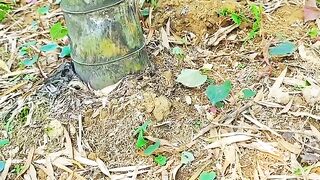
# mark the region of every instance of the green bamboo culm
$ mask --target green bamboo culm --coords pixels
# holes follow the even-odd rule
[[[69,34],[68,33],[71,43],[71,56],[73,60],[75,70],[79,77],[94,89],[101,89],[117,82],[128,74],[136,73],[145,69],[150,63],[144,47],[145,43],[139,19],[134,6],[127,0],[62,0],[61,4]]]

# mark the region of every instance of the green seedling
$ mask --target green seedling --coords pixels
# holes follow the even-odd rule
[[[220,16],[229,17],[235,24],[240,25],[241,25],[242,22],[246,19],[244,15],[242,14],[244,13],[239,13],[227,8],[224,8],[218,12],[219,17]]]
[[[27,119],[27,117],[30,111],[30,108],[28,107],[24,107],[20,112],[18,116],[21,122],[25,122]]]
[[[139,149],[140,149],[146,146],[148,142],[148,141],[144,139],[144,134],[147,130],[148,126],[151,124],[151,120],[149,120],[145,122],[135,130],[134,135],[135,137],[138,133],[138,136],[136,144],[136,148]]]
[[[174,47],[172,50],[172,54],[178,59],[180,60],[184,60],[186,56],[183,50],[184,49],[182,49],[179,47]]]
[[[260,32],[261,28],[262,16],[263,9],[262,6],[260,6],[253,4],[252,6],[251,4],[250,11],[254,18],[253,23],[252,29],[249,33],[248,38],[251,40],[255,38]]]
[[[24,167],[22,166],[24,165],[17,164],[19,165],[15,165],[13,171],[13,173],[18,174],[22,171]]]
[[[12,9],[13,8],[9,5],[1,2],[0,5],[0,22],[1,22],[7,17],[8,13],[10,13]]]
[[[162,155],[157,155],[159,156],[154,157],[154,162],[161,166],[165,166],[167,162],[167,157]]]
[[[313,27],[308,31],[308,35],[312,38],[317,38],[319,34],[319,29],[315,27]]]

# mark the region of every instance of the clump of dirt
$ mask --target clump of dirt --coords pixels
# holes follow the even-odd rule
[[[234,10],[240,8],[241,4],[234,0],[227,0],[223,2],[222,1],[202,0],[195,1],[193,0],[176,0],[174,1],[160,1],[158,7],[154,16],[154,23],[156,27],[162,26],[166,24],[169,19],[173,19],[175,21],[171,21],[171,27],[176,33],[180,35],[186,32],[191,32],[199,37],[203,37],[206,33],[210,33],[214,32],[219,28],[219,24],[224,18],[218,17],[217,12],[222,9],[226,8]]]
[[[303,7],[299,6],[285,6],[278,8],[272,15],[272,16],[269,15],[264,17],[264,21],[262,25],[262,29],[263,33],[279,36],[286,37],[302,37],[305,33],[305,27],[303,27],[303,17],[304,19],[303,11]]]

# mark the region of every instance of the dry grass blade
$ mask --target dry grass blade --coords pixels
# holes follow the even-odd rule
[[[1,94],[0,95],[3,96],[7,95],[17,90],[28,83],[28,81],[26,81],[15,85]]]
[[[252,149],[254,149],[258,150],[262,152],[265,152],[270,154],[281,158],[280,155],[279,149],[278,151],[271,143],[267,143],[259,140],[258,141],[250,143],[251,144],[241,144],[241,146]]]
[[[280,145],[284,147],[286,149],[295,154],[299,154],[302,150],[300,146],[298,145],[292,144],[288,142],[283,139],[279,139],[278,141]]]
[[[2,171],[0,178],[1,176],[1,180],[5,180],[8,174],[12,161],[12,159],[10,158],[6,160],[5,166],[3,172]]]
[[[29,169],[28,170],[24,175],[24,179],[35,180],[39,179],[37,178],[37,174],[35,169],[33,165],[31,164]]]
[[[26,69],[24,70],[19,70],[9,73],[5,74],[0,77],[0,79],[5,79],[9,77],[20,75],[25,74],[38,73],[40,72],[36,69]]]
[[[0,69],[2,69],[8,73],[10,73],[11,72],[9,68],[6,63],[2,60],[0,60]]]
[[[287,72],[287,66],[281,73],[276,80],[273,85],[270,89],[269,91],[268,98],[269,99],[274,96],[274,92],[275,94],[279,88],[280,89],[282,83],[283,83],[285,76]]]
[[[222,147],[228,145],[239,142],[247,141],[253,138],[251,136],[243,135],[234,135],[236,136],[232,136],[220,139],[221,140],[217,140],[217,141],[206,146],[205,147],[204,149],[213,149],[218,147]]]
[[[148,170],[143,170],[135,172],[130,172],[126,174],[116,175],[111,175],[111,180],[132,180],[133,176],[136,175],[142,174],[150,171]]]
[[[310,123],[310,127],[312,132],[316,138],[320,141],[320,132],[316,127],[311,124]]]
[[[81,176],[77,173],[73,171],[69,168],[64,165],[61,164],[57,162],[53,162],[53,165],[60,169],[61,169],[69,173],[73,174],[76,178],[77,179],[82,180],[86,180],[85,178]]]
[[[196,180],[204,169],[211,163],[209,162],[211,161],[207,162],[199,168],[197,169],[195,173],[193,173],[193,175],[188,179],[191,180]]]
[[[168,161],[166,165],[162,167],[158,170],[155,172],[153,173],[157,174],[160,173],[164,171],[173,164],[174,160],[175,159],[172,159]]]
[[[222,122],[227,121],[226,124],[230,124],[236,117],[239,114],[247,109],[252,106],[252,104],[254,103],[250,102],[245,105],[235,110],[231,113],[223,116],[224,117],[219,116],[212,121],[215,122]],[[212,123],[207,126],[199,131],[192,140],[193,141],[195,140],[206,133],[211,129],[218,126]]]
[[[49,178],[53,180],[55,179],[54,175],[54,171],[53,168],[52,163],[49,157],[47,156],[45,160],[45,164],[44,164],[46,167],[47,173]]]
[[[161,35],[162,42],[161,40],[162,44],[162,46],[168,49],[169,51],[170,47],[168,37],[168,36],[164,28],[163,27],[160,29]]]
[[[175,146],[167,140],[163,139],[160,139],[149,136],[145,136],[145,138],[153,142],[155,142],[159,140],[161,145],[163,146],[167,146],[175,148]]]
[[[246,113],[242,113],[243,116],[251,122],[260,128],[266,129],[272,133],[273,134],[277,136],[281,137],[281,135],[273,130],[267,126],[263,124],[257,120],[250,116],[245,114]]]
[[[117,168],[109,169],[109,172],[121,172],[134,171],[136,169],[140,170],[149,168],[150,167],[152,166],[148,165],[139,165],[137,166],[130,166]]]
[[[18,180],[20,177],[21,176],[25,173],[26,173],[26,172],[29,168],[32,162],[33,157],[34,155],[35,149],[33,146],[29,151],[27,159],[23,169],[17,176],[15,179],[16,180]]]
[[[320,116],[314,115],[307,112],[287,112],[290,114],[294,116],[301,117],[308,117],[312,118],[316,120],[320,120]]]
[[[170,174],[171,176],[171,178],[169,179],[175,180],[176,178],[177,173],[179,170],[183,165],[181,162],[180,164],[173,168],[173,169]]]
[[[222,40],[226,38],[228,34],[236,28],[239,26],[236,24],[234,24],[223,28],[220,28],[208,41],[207,45],[210,46],[217,46]]]
[[[292,106],[293,102],[293,97],[290,101],[278,114],[284,114],[288,112],[289,112],[289,111]]]
[[[107,167],[103,161],[98,158],[97,157],[96,161],[100,170],[101,170],[101,172],[110,178],[111,178],[111,175]]]
[[[65,127],[64,129],[64,135],[66,142],[66,144],[65,145],[67,154],[66,154],[69,158],[74,159],[74,153],[71,139],[69,133],[66,129]]]
[[[81,141],[82,143],[82,133],[83,129],[82,122],[82,118],[81,113],[78,118],[78,124],[79,128],[78,129],[77,144],[78,150],[81,155],[85,155],[84,149],[83,149],[82,145]]]

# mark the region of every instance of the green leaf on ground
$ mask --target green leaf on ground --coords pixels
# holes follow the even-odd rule
[[[177,77],[176,81],[183,84],[184,85],[188,87],[198,87],[205,83],[207,79],[207,77],[206,75],[202,75],[200,71],[198,70],[188,69],[184,69],[180,72],[182,73]]]
[[[1,139],[0,142],[0,148],[1,148],[10,143],[11,142],[7,139]]]
[[[148,156],[151,155],[153,154],[151,153],[154,153],[158,148],[159,150],[160,145],[160,141],[158,140],[154,143],[156,144],[151,145],[146,149],[144,150],[144,154]]]
[[[201,173],[199,177],[199,180],[214,180],[216,177],[216,173],[215,172],[205,171]]]
[[[23,65],[28,67],[33,66],[33,64],[37,62],[39,58],[39,56],[38,55],[34,55],[32,58],[28,58],[22,61],[22,63]]]
[[[195,158],[194,159],[193,153],[186,151],[185,151],[181,153],[181,163],[184,164],[188,164],[192,162]]]
[[[41,15],[45,15],[49,13],[50,6],[48,5],[40,7],[37,9],[37,12]]]
[[[70,45],[66,46],[64,46],[61,48],[61,52],[59,56],[60,58],[64,58],[65,57],[70,56],[71,50]]]
[[[147,141],[145,140],[143,135],[143,131],[140,131],[138,137],[136,144],[136,148],[139,149],[140,149],[145,146],[147,145]]]
[[[207,91],[206,89],[206,94],[212,104],[216,105],[217,103],[222,101],[226,99],[229,95],[231,91],[232,87],[231,81],[230,80],[226,80],[222,85],[212,85],[208,86]]]
[[[246,99],[250,99],[256,95],[256,92],[254,90],[248,89],[244,89],[242,90],[243,96],[243,98]]]
[[[144,133],[146,132],[148,127],[151,123],[152,122],[149,118],[149,120],[145,121],[142,125],[137,128],[134,133],[134,136],[141,132]]]
[[[166,165],[167,161],[167,157],[166,157],[162,155],[157,155],[159,156],[154,157],[154,162],[161,166],[162,166]]]
[[[289,56],[293,54],[296,50],[297,48],[295,44],[289,41],[285,41],[287,42],[282,42],[278,44],[277,43],[274,47],[270,47],[269,49],[269,53],[271,57],[277,56],[281,57],[285,56]]]
[[[40,49],[40,51],[47,52],[53,51],[57,49],[59,46],[55,43],[48,43],[50,44],[43,45]]]
[[[50,31],[50,35],[53,40],[61,39],[61,38],[65,37],[68,33],[68,31],[66,27],[64,26],[62,26],[61,22],[59,22],[55,23],[51,28]]]

